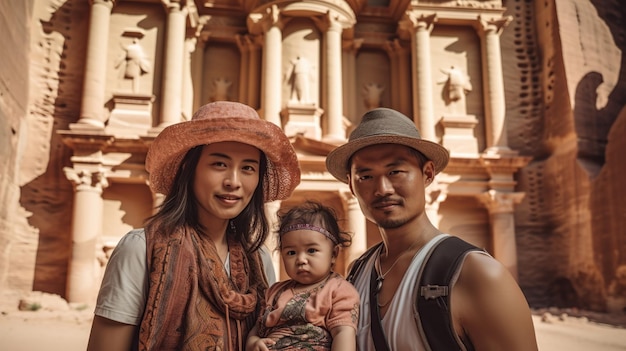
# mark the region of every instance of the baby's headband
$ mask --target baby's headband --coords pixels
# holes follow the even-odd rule
[[[280,232],[280,237],[286,233],[299,230],[310,230],[318,232],[322,234],[332,241],[335,245],[339,244],[337,240],[330,232],[323,228],[310,224],[293,224],[286,227]]]

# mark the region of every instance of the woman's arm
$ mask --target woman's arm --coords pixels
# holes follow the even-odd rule
[[[137,333],[138,326],[131,325],[118,322],[96,315],[93,321],[87,349],[87,351],[130,351],[132,347],[134,337]]]
[[[262,338],[258,336],[257,327],[258,326],[254,326],[249,333],[246,343],[246,351],[269,351],[268,347],[276,343],[268,338]]]
[[[147,290],[146,245],[143,230],[132,230],[120,240],[112,254],[107,265],[96,303],[95,313],[88,345],[88,350],[129,350],[136,349],[138,329],[146,302]]]
[[[349,326],[337,326],[331,330],[331,334],[333,338],[331,350],[334,351],[356,351],[356,331],[353,327]]]

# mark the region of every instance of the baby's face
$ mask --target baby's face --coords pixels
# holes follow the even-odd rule
[[[317,283],[326,278],[332,269],[336,258],[336,252],[334,243],[324,235],[314,230],[302,229],[284,233],[281,237],[281,254],[286,271],[290,278],[303,285],[309,285]]]

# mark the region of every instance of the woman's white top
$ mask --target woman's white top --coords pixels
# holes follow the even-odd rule
[[[148,292],[148,279],[146,249],[146,241],[144,229],[134,229],[122,237],[112,253],[107,265],[98,296],[95,309],[96,315],[122,323],[133,325],[139,325],[142,319]],[[276,279],[270,255],[263,246],[260,251],[265,273],[270,285],[274,283]],[[230,256],[228,255],[225,264],[226,271],[230,275]]]

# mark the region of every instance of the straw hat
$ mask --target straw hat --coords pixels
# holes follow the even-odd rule
[[[399,112],[388,108],[377,108],[367,112],[360,123],[351,134],[347,143],[338,147],[329,153],[326,159],[326,167],[333,176],[344,183],[348,182],[349,167],[348,162],[357,151],[368,146],[380,144],[398,144],[410,147],[422,153],[434,163],[436,173],[442,171],[448,163],[449,151],[437,143],[422,139],[413,121],[406,116]]]
[[[300,171],[297,156],[289,140],[280,128],[273,123],[260,119],[255,110],[248,106],[240,103],[224,101],[220,101],[203,105],[194,114],[191,120],[172,125],[162,130],[152,143],[146,157],[146,169],[150,174],[150,187],[155,193],[168,194],[181,162],[188,151],[195,146],[227,141],[234,141],[254,146],[259,149],[265,154],[267,161],[267,173],[265,179],[264,202],[286,199],[300,182]]]

